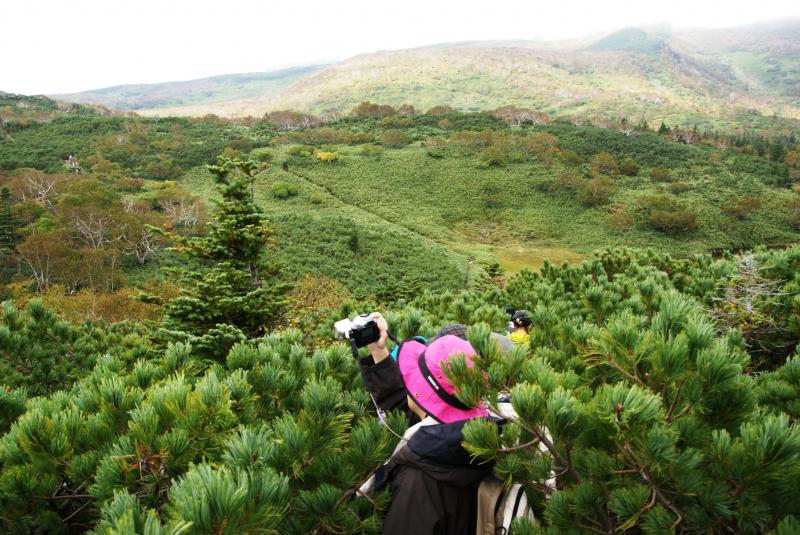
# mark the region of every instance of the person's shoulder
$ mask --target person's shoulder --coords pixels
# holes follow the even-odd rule
[[[510,340],[516,344],[524,344],[529,342],[530,338],[530,334],[520,331],[515,331],[510,333],[508,337]]]

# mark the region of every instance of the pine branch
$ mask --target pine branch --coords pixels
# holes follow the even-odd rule
[[[689,404],[675,416],[675,417],[667,421],[670,423],[674,421],[679,419],[684,416],[690,411],[693,406],[692,404]]]
[[[636,458],[633,452],[629,440],[625,438],[624,445],[621,449],[618,443],[617,448],[630,463],[635,466],[641,478],[651,490],[657,501],[673,513],[676,517],[676,521],[672,524],[671,529],[675,529],[676,526],[681,523],[684,517],[674,504],[667,499],[652,479],[646,468]]]
[[[88,500],[82,505],[72,513],[70,515],[63,519],[65,523],[71,519],[90,504],[92,503],[92,500]]]
[[[677,388],[673,399],[670,405],[668,412],[666,416],[666,421],[671,423],[672,419],[672,414],[674,410],[678,400],[680,396],[681,391],[685,381],[683,378],[679,383]]]
[[[526,443],[515,446],[508,447],[499,449],[497,453],[508,453],[519,450],[534,446],[540,443],[542,441],[537,437]]]
[[[596,365],[602,364],[606,364],[610,366],[627,378],[645,388],[649,388],[649,386],[638,377],[629,372],[616,363],[613,358],[611,354],[605,353],[605,360],[596,357],[600,357],[600,354],[589,355],[597,358],[597,363]]]
[[[94,496],[90,495],[80,494],[74,494],[70,495],[62,495],[44,496],[40,496],[36,495],[32,496],[33,499],[50,501],[48,500],[81,499],[94,499]]]
[[[564,459],[557,450],[553,442],[547,439],[546,435],[536,430],[525,429],[535,435],[544,444],[548,451],[576,482],[580,482],[582,478],[579,473],[575,470],[571,463]],[[606,533],[610,534],[614,533],[614,529],[613,524],[606,511],[597,506],[594,506],[595,512],[599,518]]]

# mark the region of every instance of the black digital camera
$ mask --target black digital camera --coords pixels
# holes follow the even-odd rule
[[[376,342],[380,337],[380,331],[374,319],[370,318],[368,314],[361,314],[352,320],[346,319],[338,321],[334,324],[334,330],[337,339],[346,339],[359,348],[364,347],[371,343]]]

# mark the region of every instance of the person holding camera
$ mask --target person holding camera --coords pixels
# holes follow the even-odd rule
[[[377,339],[366,345],[371,355],[359,360],[363,383],[373,399],[379,412],[399,409],[406,411],[410,426],[404,433],[393,455],[359,491],[365,494],[385,488],[391,489],[392,501],[384,519],[383,535],[455,535],[475,533],[478,502],[477,491],[481,481],[492,472],[492,464],[473,462],[462,446],[464,424],[471,419],[488,417],[489,413],[482,407],[468,407],[455,397],[454,388],[444,373],[449,357],[464,354],[469,366],[476,352],[466,339],[466,327],[462,325],[447,326],[427,345],[415,338],[401,342],[395,361],[386,346],[389,336],[386,321],[379,312],[368,315],[378,329]]]

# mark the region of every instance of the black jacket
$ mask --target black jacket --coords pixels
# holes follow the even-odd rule
[[[461,445],[465,421],[421,427],[411,438],[376,474],[376,490],[388,486],[392,495],[392,501],[384,520],[383,535],[470,535],[475,533],[477,510],[477,489],[481,480],[492,472],[492,464],[472,464],[468,454]],[[361,360],[362,380],[382,410],[402,409],[413,415],[407,406],[405,389],[399,369],[395,361],[390,357],[375,365],[371,358]]]
[[[379,408],[385,411],[398,410],[405,412],[409,420],[409,426],[419,422],[418,415],[409,409],[406,397],[407,392],[398,366],[395,360],[390,356],[376,364],[371,356],[359,360],[363,384]]]

